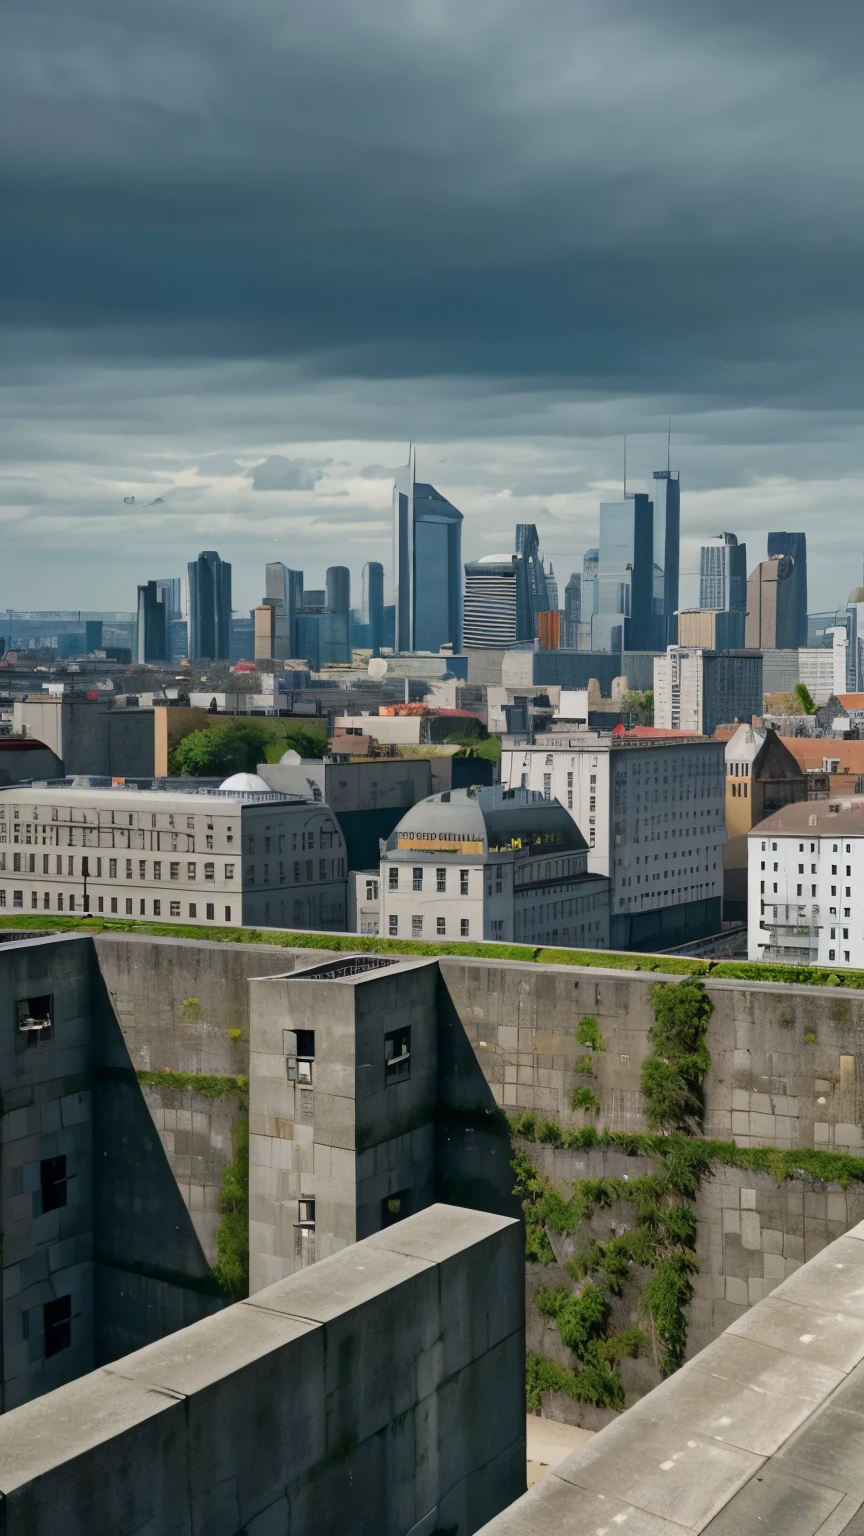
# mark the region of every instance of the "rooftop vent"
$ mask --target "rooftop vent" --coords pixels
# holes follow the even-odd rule
[[[397,959],[385,958],[373,955],[355,955],[302,973],[303,979],[341,979],[388,967],[398,963]]]

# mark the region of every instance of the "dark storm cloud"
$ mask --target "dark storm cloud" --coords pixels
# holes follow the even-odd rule
[[[315,377],[496,376],[554,388],[834,406],[860,400],[862,215],[859,146],[864,114],[856,74],[864,28],[858,8],[835,1],[818,9],[772,0],[686,6],[678,0],[475,3],[423,0],[410,4],[257,0],[149,0],[46,0],[7,9],[5,60],[0,65],[3,184],[10,214],[0,312],[9,324],[74,334],[89,352],[124,356],[295,359]]]

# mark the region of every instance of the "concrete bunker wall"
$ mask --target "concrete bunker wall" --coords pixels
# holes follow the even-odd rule
[[[294,1530],[341,1536],[347,1521],[354,1536],[467,1536],[521,1495],[525,1486],[523,1254],[518,1222],[438,1205],[315,1266],[314,1274],[298,1274],[201,1323],[23,1407],[0,1419],[0,1474],[5,1536],[54,1531],[60,1510],[65,1536],[128,1536],[148,1530],[170,1536],[205,1530],[211,1536]]]
[[[650,993],[655,984],[675,984],[675,978],[572,967],[539,967],[441,957],[442,979],[496,1100],[508,1116],[531,1110],[566,1127],[590,1123],[616,1131],[647,1130],[640,1084],[642,1062],[650,1052],[649,1031],[654,1021]],[[704,1088],[705,1136],[736,1141],[741,1146],[807,1147],[857,1152],[864,1144],[864,993],[708,978],[705,985],[715,1007],[706,1038],[713,1064]],[[585,1052],[575,1039],[575,1027],[584,1015],[597,1018],[607,1049],[594,1055],[593,1089],[601,1103],[596,1115],[571,1110],[577,1058]]]

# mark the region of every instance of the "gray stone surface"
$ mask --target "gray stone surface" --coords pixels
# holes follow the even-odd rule
[[[287,1530],[335,1536],[349,1529],[360,1536],[424,1536],[443,1528],[467,1536],[525,1489],[523,1314],[519,1301],[524,1260],[518,1222],[437,1205],[401,1224],[402,1247],[415,1248],[422,1257],[363,1241],[243,1302],[0,1418],[0,1492],[3,1496],[4,1536],[52,1536],[60,1519],[64,1536],[283,1536]],[[515,1295],[509,1333],[502,1326],[501,1291]]]
[[[864,1507],[864,1368],[861,1364],[861,1295],[864,1291],[864,1236],[840,1238],[786,1281],[782,1297],[763,1300],[711,1347],[559,1465],[541,1485],[484,1528],[484,1536],[531,1536],[536,1533],[638,1530],[646,1514],[668,1522],[660,1531],[710,1532],[712,1536],[817,1536],[860,1536]],[[608,1498],[610,1521],[591,1511],[595,1524],[586,1522],[585,1489]],[[815,1309],[810,1297],[825,1291],[836,1310]],[[639,1512],[631,1524],[630,1511],[613,1507],[617,1500]]]

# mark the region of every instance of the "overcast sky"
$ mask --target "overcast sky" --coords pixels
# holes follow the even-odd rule
[[[850,0],[470,0],[6,0],[0,78],[4,227],[1,292],[0,606],[132,608],[137,581],[178,573],[202,547],[233,560],[236,609],[260,600],[266,559],[303,566],[313,587],[329,563],[390,562],[390,475],[416,439],[419,471],[464,511],[464,557],[510,548],[515,522],[531,520],[564,579],[596,537],[597,503],[620,489],[623,432],[628,432],[631,486],[664,463],[670,414],[673,466],[681,469],[685,573],[697,569],[700,539],[729,528],[747,539],[751,566],[764,555],[768,528],[805,529],[810,545],[810,610],[835,607],[863,577],[862,357],[864,16]],[[692,575],[682,585],[682,603],[696,600]]]

